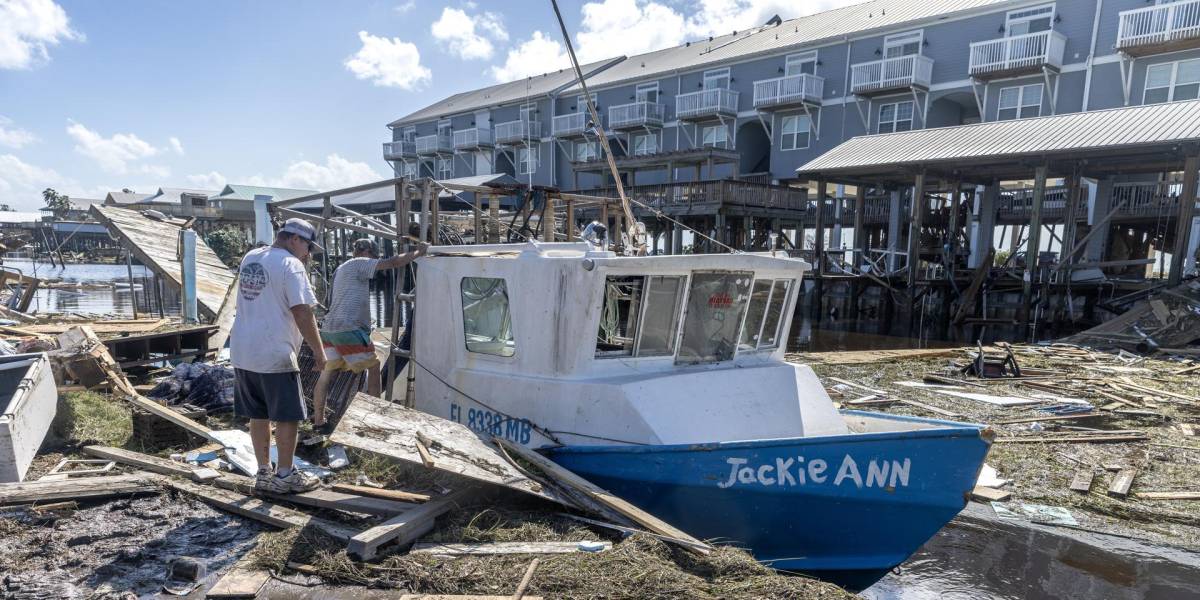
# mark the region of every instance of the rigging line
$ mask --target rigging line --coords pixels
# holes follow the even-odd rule
[[[459,193],[452,189],[434,180],[434,184],[451,194],[454,199],[474,209],[474,204],[467,201],[459,195]],[[529,241],[529,238],[518,231],[516,233],[526,241]],[[511,234],[513,230],[511,225],[509,225],[509,233]],[[503,225],[502,219],[499,224]]]

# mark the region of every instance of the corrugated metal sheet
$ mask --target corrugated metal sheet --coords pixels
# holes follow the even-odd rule
[[[866,168],[915,165],[994,158],[1016,158],[1032,156],[1046,156],[1076,151],[1112,149],[1154,144],[1200,141],[1200,100],[1033,118],[878,135],[859,136],[846,141],[796,170],[798,175],[807,176],[862,170]]]
[[[410,114],[389,124],[390,128],[446,116],[455,115],[478,109],[496,106],[526,99],[533,100],[568,86],[576,80],[573,69],[566,68],[553,72],[456,94]],[[587,76],[625,58],[622,56],[581,66],[581,71]]]
[[[785,21],[777,26],[762,26],[745,31],[634,56],[588,79],[588,87],[595,88],[680,70],[689,70],[713,63],[787,49],[801,49],[806,46],[814,46],[881,28],[895,28],[901,25],[952,16],[957,13],[994,5],[1014,4],[1016,0],[876,0]]]
[[[283,200],[317,193],[317,190],[306,190],[233,184],[227,184],[220,192],[209,197],[209,200],[241,200],[252,201],[256,195],[263,195],[270,196],[275,200]]]

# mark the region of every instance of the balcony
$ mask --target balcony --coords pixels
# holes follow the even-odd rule
[[[1066,39],[1064,35],[1054,30],[1033,33],[973,43],[970,46],[969,75],[977,79],[989,79],[1041,72],[1043,67],[1049,67],[1057,70],[1061,68]]]
[[[1121,206],[1116,216],[1130,219],[1148,219],[1163,220],[1176,216],[1183,191],[1182,183],[1177,181],[1165,182],[1124,182],[1114,184],[1110,204],[1113,207]],[[1199,199],[1196,206],[1200,206]]]
[[[475,128],[453,132],[453,148],[457,151],[466,151],[489,148],[493,146],[493,138],[491,129]]]
[[[809,74],[793,75],[754,82],[754,91],[753,106],[757,109],[766,109],[783,108],[807,104],[816,106],[820,105],[824,86],[824,78]]]
[[[1200,0],[1189,0],[1152,6],[1120,12],[1116,46],[1119,51],[1132,56],[1137,56],[1200,47]]]
[[[682,120],[697,120],[722,115],[737,116],[739,92],[726,89],[717,88],[676,95],[676,117]]]
[[[589,112],[576,112],[553,117],[551,131],[552,136],[563,138],[582,137],[588,129],[588,124],[591,120]]]
[[[852,65],[851,84],[851,93],[859,95],[871,95],[915,87],[927,89],[931,83],[933,60],[922,55],[908,55]]]
[[[383,143],[383,154],[385,160],[402,160],[415,157],[417,155],[415,145],[413,141],[400,140],[402,141],[389,142]]]
[[[541,137],[541,121],[517,120],[495,125],[494,143],[512,145],[539,141]]]
[[[433,155],[452,152],[452,141],[450,135],[434,135],[418,137],[415,140],[415,150],[417,155]]]
[[[634,129],[646,127],[661,127],[663,123],[665,114],[665,106],[661,104],[643,101],[610,107],[608,115],[609,127],[614,130]]]

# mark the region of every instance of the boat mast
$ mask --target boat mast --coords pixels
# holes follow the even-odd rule
[[[615,184],[621,202],[627,234],[631,243],[637,250],[639,254],[645,254],[646,242],[636,226],[636,221],[629,200],[626,195],[606,133],[588,89],[566,27],[556,0],[551,0],[575,74],[582,90],[595,132],[600,142]],[[574,227],[573,223],[567,226]]]

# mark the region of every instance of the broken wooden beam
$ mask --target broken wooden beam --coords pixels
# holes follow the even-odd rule
[[[147,473],[72,479],[50,480],[0,484],[0,505],[116,497],[159,492],[158,476]]]
[[[381,546],[393,541],[400,545],[411,543],[431,530],[435,523],[436,518],[479,493],[479,486],[469,485],[443,496],[433,499],[426,503],[376,526],[358,533],[349,539],[347,550],[350,554],[362,560],[369,560],[376,556]]]
[[[422,503],[427,501],[431,498],[428,494],[424,494],[402,491],[347,484],[334,484],[329,488],[332,490],[354,495],[365,496],[412,503]]]
[[[674,543],[697,553],[704,554],[711,552],[711,546],[702,542],[590,482],[534,451],[496,436],[493,440],[503,448],[535,466],[554,481],[584,494],[605,507],[653,532],[671,539]]]
[[[86,454],[157,473],[182,477],[203,483],[221,477],[221,473],[213,469],[202,467],[195,467],[158,457],[135,452],[123,449],[103,446],[87,446],[82,449]]]
[[[418,505],[378,498],[360,496],[327,489],[321,489],[291,494],[277,494],[261,492],[254,489],[254,478],[227,472],[213,482],[218,487],[249,495],[257,495],[279,501],[319,508],[390,518],[403,513]]]
[[[211,599],[256,598],[261,590],[271,578],[270,572],[243,565],[244,559],[223,575],[206,593],[206,598]]]
[[[1065,432],[1061,433],[1043,432],[1033,435],[1009,436],[995,438],[994,443],[1102,443],[1125,442],[1139,442],[1149,440],[1149,436],[1141,432],[1116,431],[1118,432],[1103,432],[1095,434],[1080,432]]]
[[[579,548],[580,542],[553,542],[502,542],[480,543],[457,543],[419,542],[413,545],[410,554],[429,554],[446,557],[527,554],[562,554],[584,552]],[[603,546],[598,550],[586,550],[590,552],[611,550],[612,542],[597,542]]]
[[[1109,487],[1107,494],[1112,497],[1121,498],[1127,497],[1131,486],[1135,477],[1138,473],[1138,469],[1134,467],[1126,467],[1117,473]]]
[[[1134,498],[1149,500],[1200,500],[1200,491],[1143,491],[1133,493]]]
[[[349,540],[356,532],[344,525],[309,515],[305,513],[232,491],[196,484],[192,482],[172,478],[165,480],[167,486],[192,496],[219,509],[268,524],[281,529],[303,528],[310,525],[339,540]]]
[[[1076,471],[1068,488],[1076,492],[1085,493],[1089,493],[1094,477],[1094,471],[1090,468],[1084,468]]]

